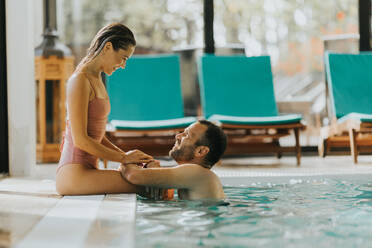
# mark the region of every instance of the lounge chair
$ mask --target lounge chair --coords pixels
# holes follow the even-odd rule
[[[327,52],[325,55],[325,67],[327,79],[327,94],[329,97],[330,108],[327,109],[330,114],[330,126],[322,127],[319,145],[319,154],[324,157],[331,152],[332,149],[337,147],[341,150],[349,147],[354,163],[358,163],[358,154],[363,153],[372,153],[372,95],[371,91],[372,87],[372,54],[340,54]],[[341,155],[346,153],[341,151]]]
[[[301,149],[299,141],[299,131],[306,127],[301,123],[302,117],[300,114],[294,114],[282,115],[278,113],[277,107],[274,94],[273,83],[270,60],[269,56],[252,57],[238,56],[221,56],[205,55],[198,60],[202,108],[204,116],[210,120],[220,122],[229,137],[228,141],[227,154],[241,153],[276,153],[279,159],[284,152],[295,152],[297,159],[297,165],[300,165],[301,153]],[[280,145],[279,139],[290,134],[290,130],[294,130],[295,142],[295,147],[284,147]]]
[[[126,70],[120,69],[107,78],[107,90],[110,98],[111,110],[109,117],[109,125],[106,133],[108,138],[117,145],[124,150],[139,149],[152,155],[167,155],[174,143],[174,137],[177,132],[181,131],[190,124],[197,120],[195,117],[184,117],[183,101],[181,92],[180,71],[180,64],[178,55],[144,55],[142,56],[134,56],[127,62],[127,66]]]

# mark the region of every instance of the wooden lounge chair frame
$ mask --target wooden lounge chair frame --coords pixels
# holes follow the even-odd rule
[[[351,118],[339,123],[336,117],[336,114],[330,100],[331,96],[330,95],[329,81],[328,77],[330,72],[328,68],[326,79],[326,86],[327,110],[330,121],[330,125],[321,128],[318,147],[319,156],[324,157],[330,154],[337,155],[347,155],[351,154],[354,164],[358,164],[358,155],[363,154],[372,154],[372,122],[364,122],[359,119],[353,119]],[[327,60],[330,53],[326,51],[325,58]],[[348,54],[354,56],[358,56],[355,54]]]
[[[203,109],[203,113],[210,121],[218,121],[228,136],[228,143],[225,155],[242,154],[263,154],[272,153],[276,154],[279,159],[283,153],[295,153],[298,166],[301,162],[300,130],[304,130],[305,126],[301,121],[301,116],[298,115],[294,118],[289,115],[280,115],[277,111],[277,106],[275,100],[272,77],[270,60],[269,56],[252,57],[238,56],[217,56],[205,55],[198,61],[199,69],[199,78]],[[293,130],[295,142],[295,146],[289,147],[282,147],[279,142],[280,138],[290,135]],[[289,118],[284,121],[279,119],[286,116]],[[257,95],[259,95],[259,101],[256,103]]]
[[[296,156],[296,160],[298,167],[301,163],[300,131],[307,127],[301,123],[293,123],[295,124],[271,125],[266,126],[258,125],[243,125],[221,124],[221,127],[225,130],[228,137],[228,143],[227,150],[225,154],[229,155],[238,154],[262,154],[273,153],[277,155],[277,158],[281,158],[284,153],[294,153]],[[278,139],[290,135],[293,130],[295,141],[295,146],[281,146]]]
[[[356,120],[350,119],[341,124],[337,124],[337,120],[333,120],[331,126],[322,127],[320,135],[319,142],[318,146],[319,156],[324,157],[328,155],[351,155],[353,160],[354,164],[358,164],[358,155],[365,154],[372,154],[372,123],[361,122],[360,120]],[[331,150],[334,148],[339,149],[338,151]]]

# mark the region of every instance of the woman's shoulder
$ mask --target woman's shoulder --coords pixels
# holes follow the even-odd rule
[[[75,72],[69,77],[71,78],[69,78],[67,83],[70,84],[85,84],[89,83],[89,80],[87,75],[86,74],[86,73],[78,71],[79,72]]]
[[[81,71],[76,71],[70,76],[69,81],[75,81],[77,80],[88,81],[88,76],[85,72]]]
[[[82,89],[86,89],[86,90],[90,89],[90,85],[89,80],[86,75],[85,73],[79,72],[74,72],[70,77],[67,82],[67,87],[68,91],[70,88],[71,90],[79,88],[80,90]]]

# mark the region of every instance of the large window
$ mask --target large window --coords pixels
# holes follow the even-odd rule
[[[298,112],[304,114],[308,127],[307,131],[309,137],[302,145],[316,145],[319,127],[326,121],[326,107],[323,65],[324,39],[331,37],[342,35],[349,38],[347,49],[354,51],[358,49],[358,1],[352,0],[338,0],[332,1],[316,0],[312,1],[296,0],[214,0],[215,15],[214,20],[214,36],[216,47],[245,47],[246,56],[270,55],[274,77],[274,83],[276,98],[280,112]],[[156,53],[171,52],[177,48],[203,47],[203,0],[142,0],[138,1],[120,0],[64,0],[58,2],[59,18],[59,29],[61,36],[61,40],[72,48],[78,62],[84,54],[95,33],[105,24],[116,21],[124,23],[134,30],[138,45],[135,53]]]
[[[171,52],[175,47],[194,46],[202,46],[203,42],[203,19],[202,15],[203,8],[202,1],[198,0],[142,0],[138,1],[120,0],[64,0],[59,2],[59,27],[62,41],[74,49],[73,50],[78,61],[85,54],[86,49],[96,32],[106,24],[113,22],[120,22],[125,24],[133,30],[135,34],[138,46],[135,53],[162,52]]]
[[[261,1],[251,0],[215,0],[215,42],[217,46],[222,46],[237,43],[245,45],[247,56],[270,55],[274,77],[274,83],[276,98],[280,112],[299,112],[303,114],[308,125],[308,138],[304,141],[303,145],[316,145],[319,128],[326,120],[326,103],[323,65],[324,39],[344,39],[341,43],[345,46],[342,50],[351,52],[358,51],[358,1],[350,0],[325,1],[321,0],[308,1],[300,0],[265,0]]]

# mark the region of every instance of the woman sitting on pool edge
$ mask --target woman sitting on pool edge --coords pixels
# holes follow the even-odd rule
[[[138,150],[131,151],[126,153],[110,142],[104,135],[107,119],[110,109],[109,98],[101,78],[101,72],[111,75],[117,68],[125,68],[126,62],[133,54],[136,44],[133,33],[125,26],[119,23],[115,23],[106,26],[99,31],[92,41],[87,54],[82,60],[67,83],[67,110],[66,133],[62,146],[62,151],[56,177],[56,188],[59,194],[64,195],[98,194],[111,193],[143,193],[143,188],[131,184],[124,180],[118,170],[98,170],[98,158],[119,162],[123,164],[134,163],[148,163],[154,159],[150,156]]]
[[[151,187],[162,188],[174,188],[178,189],[178,198],[185,200],[212,199],[224,199],[225,196],[222,185],[218,177],[210,170],[214,164],[218,162],[222,156],[226,148],[227,139],[222,129],[209,121],[202,120],[192,124],[181,133],[176,135],[176,142],[169,154],[178,164],[177,166],[168,168],[161,168],[159,162],[156,161],[148,163],[147,169],[135,164],[120,165],[123,177],[133,184]]]

